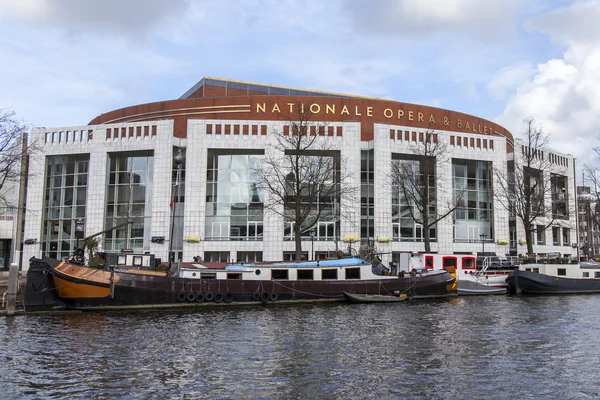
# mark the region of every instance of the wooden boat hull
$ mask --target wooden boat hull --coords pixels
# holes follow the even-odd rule
[[[408,296],[404,295],[363,295],[343,292],[343,296],[348,302],[355,303],[392,303],[402,302],[408,299]]]
[[[68,308],[85,310],[104,309],[187,307],[234,304],[345,301],[343,292],[366,294],[404,293],[414,299],[439,298],[456,295],[456,291],[448,291],[446,286],[454,280],[447,272],[400,277],[385,277],[375,280],[294,280],[191,279],[167,276],[163,273],[99,269],[78,265],[63,263],[48,270],[53,277],[58,297]]]
[[[575,278],[564,278],[547,275],[536,272],[515,270],[510,273],[507,278],[507,282],[509,286],[509,293],[514,294],[573,294],[600,293],[600,279],[588,278],[583,279]]]

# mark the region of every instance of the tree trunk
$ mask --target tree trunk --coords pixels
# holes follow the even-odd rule
[[[422,227],[423,231],[425,252],[429,253],[431,250],[430,240],[429,223],[429,182],[428,175],[425,175],[425,181],[423,195],[424,206],[423,209],[422,222],[423,220]]]
[[[525,228],[525,232],[527,248],[527,255],[532,254],[533,254],[533,249],[532,236],[532,232],[531,228],[526,225]]]
[[[302,225],[300,220],[301,214],[301,200],[300,193],[298,185],[297,187],[295,203],[295,219],[296,223],[294,225],[295,249],[296,253],[295,257],[297,261],[302,259],[302,235],[301,237],[302,229]]]
[[[297,223],[294,227],[295,248],[295,258],[297,261],[302,259],[302,249],[301,230],[301,226]]]

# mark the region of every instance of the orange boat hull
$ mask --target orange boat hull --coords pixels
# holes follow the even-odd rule
[[[54,279],[55,284],[59,297],[64,298],[76,299],[77,298],[102,298],[110,296],[110,288],[91,285],[83,283],[75,283],[55,276]]]

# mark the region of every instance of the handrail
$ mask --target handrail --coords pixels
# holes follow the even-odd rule
[[[485,273],[488,269],[491,263],[491,261],[490,257],[484,257],[482,261],[482,269],[478,271],[477,272],[476,274],[477,276],[481,276],[485,274]]]

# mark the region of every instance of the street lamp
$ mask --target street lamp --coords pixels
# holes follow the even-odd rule
[[[80,218],[76,220],[75,227],[75,236],[77,240],[76,243],[76,250],[79,249],[79,240],[84,238],[84,219]]]
[[[180,183],[180,175],[181,167],[183,163],[183,157],[180,149],[173,161],[177,169],[176,174],[176,179],[175,183],[172,188],[171,209],[171,230],[169,240],[169,266],[168,273],[171,273],[171,268],[173,256],[173,244],[175,213],[175,201],[177,197]]]
[[[311,254],[312,252],[311,258],[312,256],[311,260],[314,260],[314,242],[315,232],[313,229],[310,233],[311,241]]]
[[[486,233],[482,233],[478,236],[480,236],[482,244],[482,256],[485,257],[485,242],[487,235]]]

